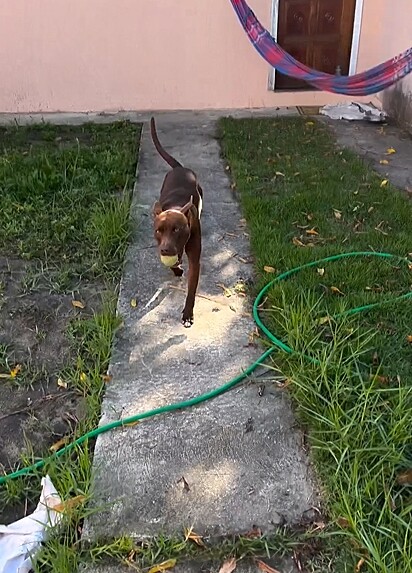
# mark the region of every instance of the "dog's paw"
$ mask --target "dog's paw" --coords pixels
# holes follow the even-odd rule
[[[194,321],[193,314],[183,312],[182,319],[182,323],[185,328],[190,328],[193,324]]]

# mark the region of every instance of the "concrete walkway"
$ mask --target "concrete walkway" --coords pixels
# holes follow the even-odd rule
[[[255,525],[267,533],[279,524],[296,524],[316,502],[315,488],[286,392],[277,388],[272,373],[263,370],[248,382],[218,398],[193,408],[149,419],[136,426],[104,434],[97,439],[94,462],[94,504],[99,510],[86,522],[84,536],[88,540],[128,535],[138,540],[162,533],[168,535],[182,534],[184,527],[192,527],[198,534],[215,537],[248,532]],[[157,154],[151,142],[148,125],[143,128],[139,165],[139,174],[132,211],[138,222],[138,232],[128,252],[118,309],[125,319],[116,341],[111,366],[112,381],[108,383],[102,409],[101,424],[195,396],[221,386],[261,355],[262,349],[249,344],[254,325],[250,312],[250,301],[240,295],[225,296],[224,289],[253,280],[247,232],[220,155],[220,148],[215,138],[216,122],[205,114],[186,114],[185,120],[171,114],[159,117],[157,123],[160,140],[171,154],[197,172],[204,191],[202,272],[195,310],[195,323],[191,329],[184,329],[179,322],[185,295],[186,280],[175,279],[159,262],[152,237],[151,208],[158,195],[167,166]],[[130,302],[135,297],[138,307],[132,308]]]

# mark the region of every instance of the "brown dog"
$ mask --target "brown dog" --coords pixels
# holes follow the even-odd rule
[[[193,312],[200,271],[201,239],[201,233],[200,218],[202,207],[203,192],[193,171],[184,167],[164,150],[159,141],[156,130],[154,118],[151,117],[151,133],[153,142],[159,154],[172,168],[165,177],[160,194],[160,199],[155,204],[153,212],[155,237],[157,241],[160,255],[163,260],[176,259],[171,268],[175,276],[182,276],[183,272],[181,265],[184,250],[189,260],[188,279],[188,290],[185,304],[182,314],[182,322],[185,327],[190,327],[193,323]]]

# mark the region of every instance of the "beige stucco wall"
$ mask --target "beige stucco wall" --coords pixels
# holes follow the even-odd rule
[[[385,15],[382,33],[383,59],[387,59],[409,48],[412,47],[412,0],[396,0],[396,4],[389,2],[385,9]],[[397,120],[412,131],[412,73],[401,82],[394,87],[385,91],[380,97],[386,110]]]
[[[327,93],[275,93],[268,90],[268,67],[248,41],[228,0],[0,0],[0,112],[145,110],[267,107],[290,105],[321,104],[341,99]],[[367,68],[381,61],[383,16],[385,0],[364,0],[364,11],[358,63],[358,71]],[[272,0],[249,0],[251,6],[265,26],[269,27]],[[412,0],[395,0],[405,5]]]

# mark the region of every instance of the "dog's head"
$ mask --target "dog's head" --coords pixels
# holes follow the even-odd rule
[[[154,221],[154,230],[155,238],[158,244],[160,255],[165,256],[172,256],[177,255],[180,257],[183,253],[184,248],[190,237],[193,220],[197,215],[197,210],[191,199],[184,207],[173,209],[163,210],[160,203],[156,202],[153,209]]]

